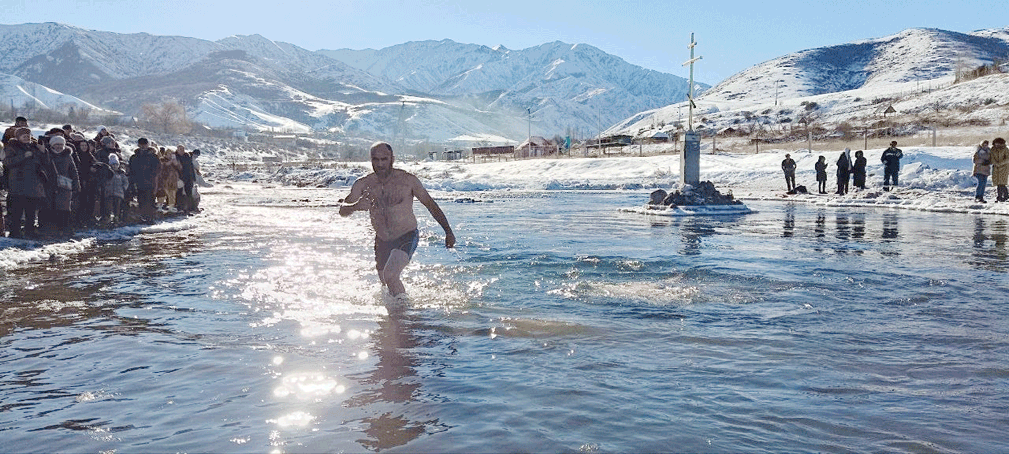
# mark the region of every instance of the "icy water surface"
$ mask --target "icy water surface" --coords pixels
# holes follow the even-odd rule
[[[438,199],[460,238],[457,250],[444,250],[442,232],[420,205],[422,242],[405,276],[412,307],[388,313],[378,290],[366,214],[341,219],[332,204],[345,190],[224,187],[204,196],[207,209],[195,225],[184,223],[2,271],[0,332],[0,452],[781,452],[785,451],[1002,452],[1009,450],[1008,219],[889,210],[832,209],[782,203],[750,203],[756,214],[723,218],[654,218],[616,210],[645,200],[645,194],[567,192],[470,194]]]

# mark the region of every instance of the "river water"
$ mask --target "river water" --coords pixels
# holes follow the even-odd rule
[[[660,218],[616,211],[645,201],[644,192],[507,192],[440,195],[439,202],[457,231],[459,248],[445,250],[442,231],[418,203],[422,242],[404,278],[411,300],[407,308],[386,305],[375,277],[367,215],[341,218],[333,204],[346,190],[254,187],[236,184],[205,192],[203,215],[1,271],[3,304],[0,325],[0,450],[7,452],[748,452],[817,451],[1004,452],[1009,450],[1009,278],[1009,219],[880,209],[826,208],[790,203],[752,202],[753,214],[719,218]]]

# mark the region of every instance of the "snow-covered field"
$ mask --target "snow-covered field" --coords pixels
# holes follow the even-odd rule
[[[900,187],[890,192],[882,192],[882,149],[867,149],[867,191],[855,190],[844,196],[811,194],[787,195],[780,165],[786,151],[776,150],[758,153],[736,153],[702,154],[701,159],[701,180],[711,180],[721,192],[731,191],[737,199],[797,201],[828,206],[883,206],[928,211],[1009,215],[1009,203],[994,203],[995,191],[990,182],[986,192],[989,204],[975,203],[973,193],[976,183],[972,175],[972,158],[975,148],[961,146],[933,147],[903,146],[904,157],[901,162]],[[642,192],[642,205],[647,200],[646,193],[657,188],[669,190],[679,183],[679,154],[640,157],[534,159],[479,163],[464,161],[399,161],[397,167],[417,174],[428,188],[447,198],[466,197],[468,193],[483,191],[596,190],[637,190]],[[274,184],[343,187],[369,172],[368,163],[347,163],[334,168],[311,169],[284,167],[275,170],[231,174],[228,178]],[[814,164],[821,154],[828,162],[828,190],[836,190],[835,163],[842,150],[818,152],[788,150],[798,165],[797,183],[816,193]]]

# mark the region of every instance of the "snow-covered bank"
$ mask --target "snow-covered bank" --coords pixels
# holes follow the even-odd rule
[[[731,191],[736,198],[746,200],[791,200],[827,206],[884,206],[928,211],[1009,215],[1009,203],[994,203],[994,190],[989,183],[987,193],[992,200],[986,204],[975,203],[973,193],[976,182],[971,173],[974,147],[905,147],[898,189],[888,192],[882,192],[882,149],[867,150],[867,191],[855,190],[844,196],[811,194],[787,195],[780,165],[786,151],[778,150],[760,153],[701,155],[701,179],[711,181],[722,191]],[[536,159],[479,163],[456,161],[397,162],[397,167],[417,174],[429,189],[446,193],[506,190],[632,190],[668,189],[677,185],[679,178],[679,154],[642,157]],[[303,169],[284,167],[272,172],[248,172],[231,176],[238,179],[301,186],[344,187],[370,171],[367,163],[348,163],[329,169]],[[835,163],[841,151],[790,151],[798,166],[797,183],[815,192],[816,186],[814,165],[820,155],[825,156],[828,163],[828,190],[836,190]],[[648,200],[643,195],[642,205]]]

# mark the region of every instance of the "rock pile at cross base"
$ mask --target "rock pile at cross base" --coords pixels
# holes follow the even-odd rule
[[[715,205],[742,205],[742,202],[735,200],[730,192],[724,195],[715,188],[714,184],[709,181],[703,181],[696,187],[689,185],[685,185],[680,189],[672,193],[668,193],[661,189],[652,192],[650,196],[650,205],[657,206],[692,206]]]

